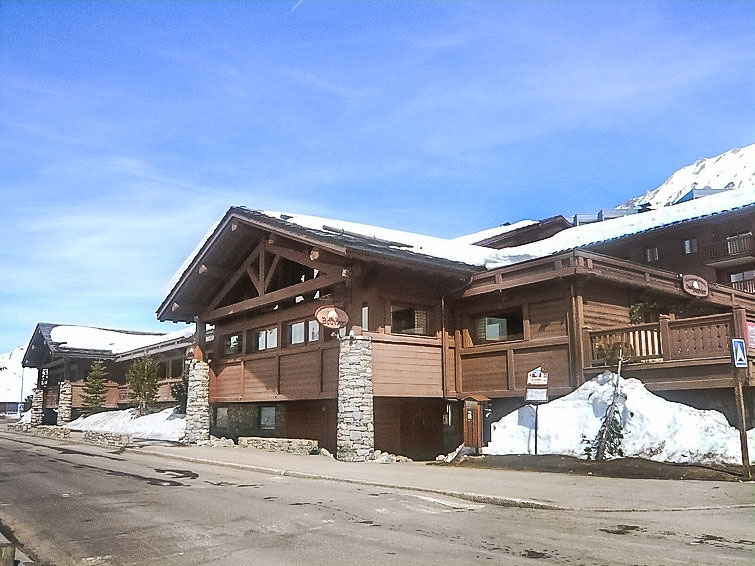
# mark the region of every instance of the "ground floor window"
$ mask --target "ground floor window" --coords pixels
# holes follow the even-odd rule
[[[277,339],[278,331],[277,327],[270,327],[272,328],[260,329],[250,331],[250,336],[248,340],[247,353],[259,352],[275,348],[277,347]]]
[[[226,335],[223,340],[223,351],[225,356],[230,356],[238,354],[241,352],[241,333],[237,332],[232,334]]]
[[[260,408],[260,429],[265,430],[276,430],[276,410],[275,406],[265,406]]]

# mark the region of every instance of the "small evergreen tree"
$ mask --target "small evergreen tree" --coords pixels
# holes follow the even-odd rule
[[[148,408],[156,403],[158,387],[158,364],[149,356],[134,360],[128,369],[126,375],[126,382],[129,388],[130,396],[140,414],[145,414]]]
[[[103,408],[106,396],[107,382],[107,372],[104,364],[100,359],[92,363],[83,388],[84,394],[82,401],[83,409],[83,413],[87,416],[100,412]]]
[[[23,411],[26,412],[30,410],[31,410],[33,402],[33,395],[29,395],[24,399],[23,404]]]
[[[174,398],[180,405],[180,412],[185,414],[186,412],[188,395],[188,385],[189,369],[187,364],[184,364],[183,370],[181,376],[181,381],[171,384],[171,393]]]
[[[611,401],[607,408],[600,427],[595,439],[591,442],[583,436],[583,441],[586,445],[584,451],[587,457],[597,460],[603,460],[608,456],[623,456],[623,450],[621,446],[623,438],[623,429],[618,409],[618,399],[620,394],[621,367],[629,360],[629,356],[624,357],[624,353],[630,350],[627,345],[617,343],[607,349],[607,361],[611,362],[615,360],[618,364],[616,379],[612,383],[613,389]]]

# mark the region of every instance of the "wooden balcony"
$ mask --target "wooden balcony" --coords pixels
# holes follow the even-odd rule
[[[730,238],[702,247],[703,262],[707,265],[720,268],[740,265],[755,261],[755,239],[751,234],[747,234]]]
[[[728,357],[730,353],[730,342],[733,335],[734,319],[732,314],[722,314],[675,320],[663,316],[660,322],[596,331],[588,331],[585,339],[589,341],[590,367],[605,365],[605,358],[602,354],[606,347],[618,343],[625,345],[631,363],[674,361],[689,361]]]
[[[731,282],[730,285],[733,288],[739,291],[755,294],[755,279],[750,279],[748,280]]]

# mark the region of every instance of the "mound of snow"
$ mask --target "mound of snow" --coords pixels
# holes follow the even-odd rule
[[[738,430],[729,425],[725,417],[718,411],[695,409],[686,405],[667,401],[649,392],[639,380],[619,378],[620,393],[618,407],[624,435],[622,446],[625,455],[667,462],[711,464],[716,463],[741,463],[741,450]],[[538,410],[538,453],[558,454],[585,457],[583,437],[593,441],[598,432],[607,407],[611,400],[616,374],[607,371],[587,382],[569,395],[540,406]],[[535,409],[530,406],[524,406],[491,425],[491,442],[482,450],[486,454],[534,454]],[[755,429],[748,431],[748,445],[751,458],[755,453]]]
[[[178,407],[165,409],[159,412],[139,417],[136,409],[102,412],[86,417],[81,417],[69,423],[68,427],[72,430],[81,431],[90,430],[129,434],[136,438],[159,440],[179,441],[184,434],[185,428],[185,415],[178,412]]]

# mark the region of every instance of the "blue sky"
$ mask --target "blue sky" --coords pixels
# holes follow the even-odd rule
[[[27,342],[37,321],[152,330],[162,328],[153,317],[169,279],[208,228],[232,205],[310,213],[443,236],[454,236],[518,219],[596,211],[652,189],[683,164],[755,142],[754,2],[468,2],[172,1],[1,1],[0,12],[0,353]]]

